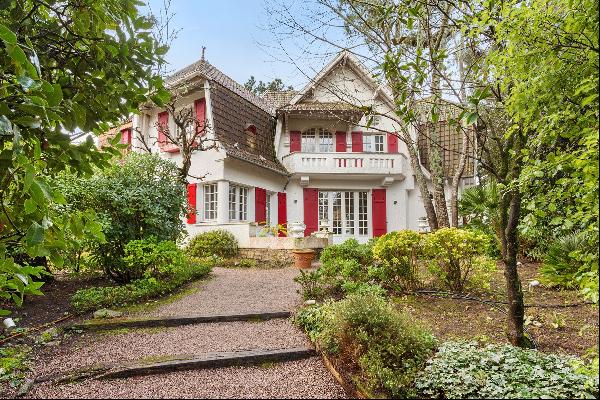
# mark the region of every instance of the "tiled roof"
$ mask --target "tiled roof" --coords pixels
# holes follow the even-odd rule
[[[258,154],[249,151],[241,147],[236,147],[234,144],[227,140],[221,140],[221,144],[225,150],[227,156],[239,159],[273,171],[284,175],[288,175],[288,172],[282,164],[276,158],[272,160],[262,157]]]
[[[215,81],[246,100],[252,103],[272,115],[274,115],[275,109],[269,102],[262,98],[255,95],[246,89],[241,85],[208,62],[201,59],[167,77],[165,81],[167,88],[171,88],[191,77],[194,73],[199,73],[203,75],[207,78]]]
[[[297,93],[297,91],[291,90],[284,91],[267,91],[261,96],[268,102],[276,109],[288,104],[294,97]]]

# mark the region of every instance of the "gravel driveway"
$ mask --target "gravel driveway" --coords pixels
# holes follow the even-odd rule
[[[36,398],[219,398],[336,398],[345,397],[343,390],[331,376],[318,356],[304,360],[258,366],[175,372],[166,374],[105,381],[89,380],[72,384],[55,385],[48,383],[35,385],[27,397]],[[201,354],[206,352],[257,349],[275,349],[310,345],[304,334],[288,320],[280,319],[261,322],[233,322],[191,325],[171,328],[127,330],[108,333],[86,333],[70,346],[62,346],[55,349],[36,365],[35,376],[69,371],[100,363],[126,361],[171,356]],[[299,272],[291,268],[272,270],[215,268],[211,279],[201,284],[199,291],[146,314],[156,316],[165,316],[255,312],[294,309],[300,301],[293,278]]]

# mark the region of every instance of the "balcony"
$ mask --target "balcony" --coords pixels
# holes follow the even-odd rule
[[[405,174],[406,157],[401,154],[377,153],[347,153],[341,152],[337,153],[333,152],[329,153],[308,153],[297,152],[286,155],[282,159],[282,163],[290,173],[311,174],[333,174],[368,175],[401,175]]]

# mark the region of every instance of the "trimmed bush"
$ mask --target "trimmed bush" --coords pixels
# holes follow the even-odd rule
[[[172,269],[168,276],[150,277],[135,280],[128,284],[120,286],[98,287],[78,290],[71,298],[71,305],[77,312],[88,312],[103,308],[120,307],[139,303],[171,293],[186,283],[205,277],[211,272],[215,259],[189,259],[182,265]]]
[[[469,230],[454,228],[442,228],[426,236],[425,245],[425,253],[430,259],[430,272],[441,281],[444,286],[453,291],[462,292],[471,278],[476,280],[478,285],[489,286],[486,282],[495,267],[495,263],[485,256],[488,244],[488,239],[485,234]]]
[[[186,262],[185,256],[183,252],[174,242],[168,241],[158,241],[152,237],[151,238],[131,241],[125,245],[124,250],[125,255],[122,262],[123,274],[125,273],[133,279],[137,279],[153,277],[166,277],[176,270],[182,269]]]
[[[418,258],[422,252],[422,239],[419,233],[409,230],[402,230],[389,233],[379,238],[373,248],[374,259],[378,263],[372,267],[369,275],[393,290],[411,288],[418,284]]]
[[[421,327],[412,317],[397,310],[380,295],[373,293],[353,294],[338,302],[325,304],[324,309],[309,316],[304,316],[304,325],[313,327],[313,336],[325,351],[337,355],[343,363],[354,365],[360,373],[356,378],[371,394],[404,397],[415,395],[413,381],[416,375],[424,366],[435,346],[435,339],[429,331]]]
[[[190,255],[196,257],[209,257],[214,255],[219,257],[226,258],[235,257],[238,253],[238,244],[233,234],[227,231],[219,229],[199,234],[192,238],[186,247],[186,252]]]
[[[561,398],[567,399],[578,398],[598,398],[598,381],[596,376],[595,383],[590,384],[589,376],[576,372],[574,367],[577,363],[577,359],[569,357],[518,348],[510,345],[488,345],[482,348],[478,347],[476,343],[448,342],[440,346],[438,353],[428,362],[424,371],[420,373],[415,383],[421,397],[426,398]]]

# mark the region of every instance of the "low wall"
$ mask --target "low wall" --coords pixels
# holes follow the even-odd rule
[[[249,237],[245,245],[240,245],[241,248],[265,249],[285,249],[289,250],[298,249],[321,249],[331,244],[331,240],[327,238],[323,238],[313,236],[298,238],[286,237]]]
[[[237,240],[240,247],[247,247],[249,238],[253,238],[256,234],[256,223],[241,222],[237,223],[232,223],[219,224],[215,223],[205,223],[192,225],[188,225],[186,228],[190,238],[202,233],[220,229],[231,232]]]

